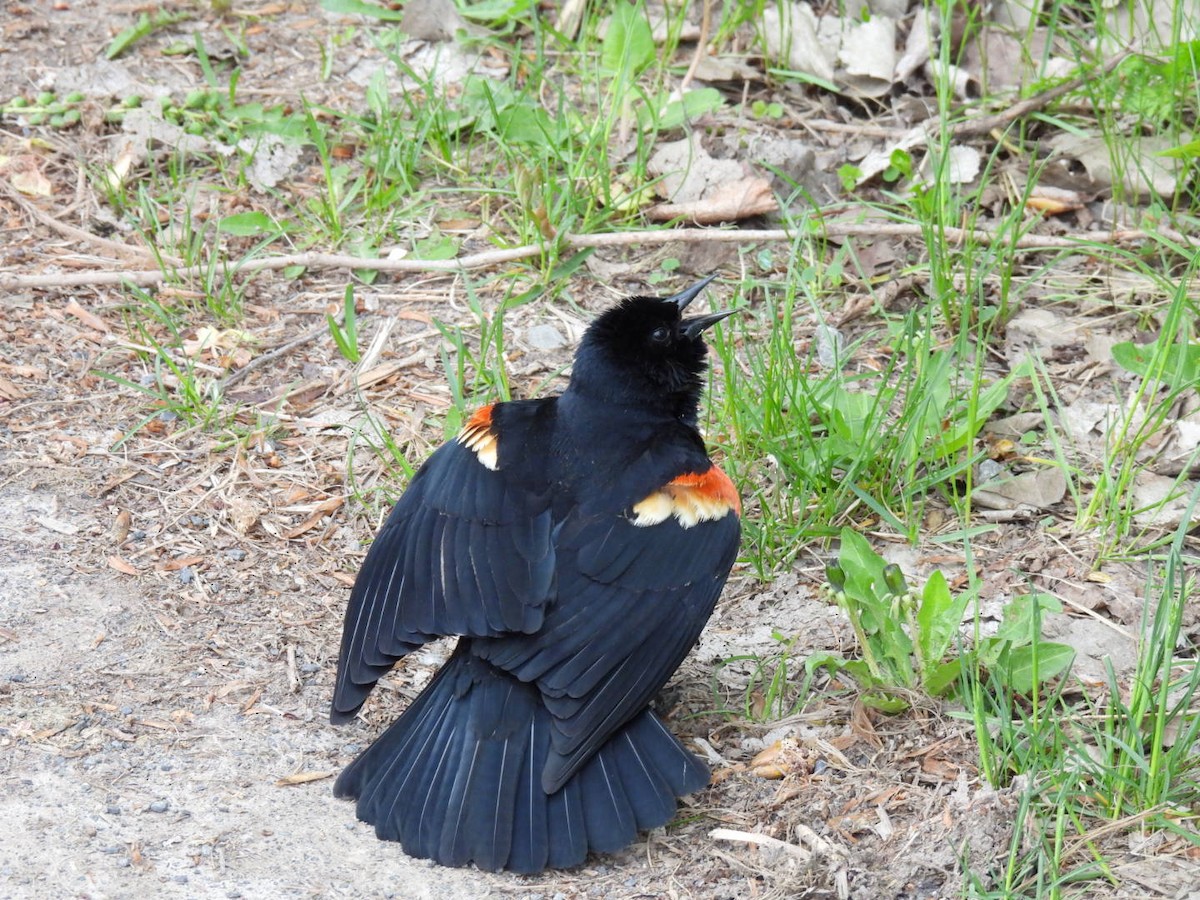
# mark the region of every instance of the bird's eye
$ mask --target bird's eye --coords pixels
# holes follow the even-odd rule
[[[659,326],[653,330],[650,337],[653,342],[663,344],[669,340],[670,336],[670,329],[666,326]]]

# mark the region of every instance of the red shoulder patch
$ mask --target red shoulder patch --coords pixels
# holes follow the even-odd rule
[[[633,524],[642,527],[656,525],[674,516],[685,529],[702,522],[718,520],[731,512],[740,517],[741,509],[740,498],[731,479],[717,466],[713,465],[704,473],[687,473],[677,477],[633,506]]]
[[[677,477],[668,484],[667,489],[675,488],[693,491],[709,501],[722,503],[731,508],[736,515],[740,516],[741,512],[740,497],[731,479],[717,465],[713,465],[703,474],[685,474]]]
[[[475,411],[464,425],[457,438],[459,442],[474,452],[482,464],[489,469],[497,470],[497,437],[492,431],[492,417],[494,405],[488,405]]]

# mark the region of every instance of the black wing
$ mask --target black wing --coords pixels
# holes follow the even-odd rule
[[[346,613],[331,719],[339,723],[353,718],[376,682],[395,661],[434,637],[446,635],[496,636],[510,632],[534,632],[542,626],[545,605],[554,591],[555,561],[549,496],[514,482],[505,471],[490,467],[470,443],[460,439],[442,446],[426,462],[397,503],[367,555],[352,592]]]
[[[563,785],[619,728],[644,709],[686,656],[709,618],[735,558],[740,535],[739,519],[732,508],[727,516],[686,526],[673,517],[648,527],[636,525],[627,516],[567,520],[557,538],[557,599],[537,633],[474,642],[471,651],[525,680],[536,682],[554,719],[553,751],[542,774],[542,787],[550,794]]]

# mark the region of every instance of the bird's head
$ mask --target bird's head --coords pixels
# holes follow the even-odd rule
[[[695,418],[703,382],[707,350],[703,337],[703,331],[734,312],[728,311],[692,317],[684,317],[685,309],[715,276],[711,276],[668,298],[630,297],[603,313],[589,326],[577,351],[571,379],[571,390],[588,396],[626,406],[666,412],[674,416]]]

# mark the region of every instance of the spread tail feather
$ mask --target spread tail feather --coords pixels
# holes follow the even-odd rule
[[[547,867],[562,868],[582,863],[590,851],[611,852],[632,843],[639,831],[664,825],[675,816],[677,797],[708,785],[708,769],[682,746],[651,711],[644,711],[615,734],[561,789],[548,796],[542,789],[542,773],[550,753],[551,718],[536,688],[467,653],[465,640],[409,709],[342,773],[334,787],[335,796],[356,799],[358,818],[374,825],[379,838],[400,841],[406,853],[456,867],[474,863],[482,869],[534,873]]]

